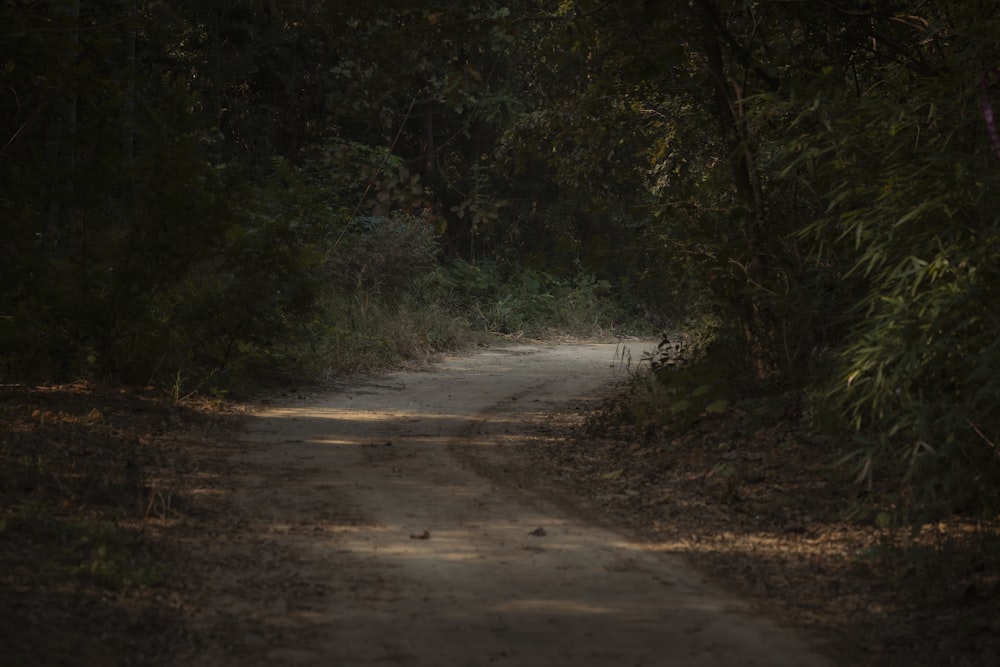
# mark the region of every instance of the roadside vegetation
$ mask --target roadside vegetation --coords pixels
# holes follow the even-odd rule
[[[579,499],[594,519],[649,541],[665,551],[681,555],[778,622],[810,638],[839,663],[877,667],[900,664],[931,667],[944,664],[970,666],[992,664],[1000,651],[1000,574],[997,567],[1000,533],[996,519],[962,511],[940,514],[932,521],[898,523],[898,514],[915,508],[897,499],[909,497],[908,479],[892,475],[888,466],[868,484],[850,464],[854,444],[811,423],[798,392],[776,389],[754,392],[716,387],[726,376],[716,363],[691,363],[669,371],[646,360],[636,365],[633,380],[620,392],[584,412],[575,423],[549,425],[552,432],[572,435],[540,437],[517,452],[525,462],[521,474],[537,477],[539,490],[559,486],[565,495]]]

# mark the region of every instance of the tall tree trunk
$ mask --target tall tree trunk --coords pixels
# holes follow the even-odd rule
[[[51,181],[49,187],[50,193],[44,231],[39,237],[36,246],[36,257],[46,271],[51,270],[45,264],[73,259],[70,254],[75,245],[64,242],[74,225],[73,211],[75,192],[77,113],[77,91],[78,85],[76,68],[79,37],[80,0],[75,0],[57,7],[53,24],[62,71],[58,80],[61,85],[52,98],[50,115],[46,128],[46,160]],[[77,285],[65,285],[66,289],[80,288],[79,304],[84,304],[88,289],[87,245],[85,228],[80,237],[78,263],[79,273],[73,277]]]
[[[53,196],[50,201],[48,228],[49,236],[57,235],[63,223],[63,217],[73,196],[72,185],[76,165],[77,85],[74,72],[79,41],[80,0],[75,0],[60,8],[57,27],[68,36],[62,46],[62,65],[67,72],[64,76],[62,89],[57,92],[53,104],[53,111],[47,128],[46,154],[50,172],[53,176]]]
[[[227,147],[230,143],[228,133],[229,128],[225,125],[223,99],[223,41],[222,28],[223,18],[220,11],[216,10],[213,14],[213,25],[214,33],[212,41],[212,54],[213,80],[211,84],[212,88],[213,115],[216,125],[216,130],[221,140],[217,142],[218,150],[216,158],[220,163],[224,163],[228,160],[229,154]]]
[[[123,118],[123,143],[122,148],[124,165],[127,172],[131,172],[134,162],[136,77],[137,8],[135,0],[129,0],[128,11],[128,22],[126,38],[125,70],[126,82],[126,93]]]
[[[747,240],[759,243],[764,220],[764,200],[760,178],[756,166],[753,149],[743,116],[744,104],[742,97],[744,91],[728,76],[728,66],[724,42],[723,28],[718,7],[712,0],[698,0],[705,53],[712,79],[713,89],[723,137],[728,151],[735,188],[750,211],[746,228]]]
[[[753,146],[745,120],[745,104],[743,87],[731,77],[725,30],[718,4],[713,0],[697,0],[693,8],[701,27],[704,52],[712,83],[722,139],[727,151],[735,190],[746,208],[743,225],[742,235],[748,251],[748,263],[744,268],[751,287],[750,296],[729,294],[725,296],[737,300],[755,373],[759,376],[767,376],[773,368],[775,360],[771,342],[773,324],[754,294],[754,289],[765,283],[766,256],[764,251],[766,215],[763,190],[755,158]]]

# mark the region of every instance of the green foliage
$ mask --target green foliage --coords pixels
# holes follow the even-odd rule
[[[869,482],[880,473],[897,470],[902,483],[895,497],[918,522],[927,512],[976,511],[1000,506],[995,482],[1000,468],[995,442],[998,387],[995,378],[1000,359],[992,313],[997,309],[996,240],[998,235],[996,162],[983,142],[984,120],[980,112],[979,61],[995,58],[995,43],[985,36],[998,28],[996,22],[979,15],[968,24],[955,3],[930,16],[929,34],[955,33],[936,55],[934,69],[904,65],[871,67],[866,74],[877,78],[878,95],[857,96],[852,90],[831,91],[828,73],[804,82],[804,93],[812,102],[794,118],[785,178],[807,178],[821,212],[801,232],[815,243],[819,268],[844,282],[832,295],[844,321],[850,323],[839,346],[830,395],[849,420],[859,444],[860,479]]]
[[[937,4],[895,3],[886,11],[899,13],[890,21],[859,3],[849,12],[818,15],[796,4],[703,2],[694,13],[663,8],[647,19],[646,33],[697,35],[688,54],[674,54],[665,68],[672,87],[643,88],[641,74],[628,80],[636,107],[648,110],[652,149],[634,155],[649,162],[648,187],[660,204],[653,208],[660,225],[647,236],[659,243],[667,277],[738,331],[722,361],[734,371],[777,386],[834,387],[822,401],[851,425],[863,446],[863,471],[897,477],[895,500],[918,513],[997,507],[996,386],[995,300],[996,170],[982,108],[984,65],[996,61],[996,12],[978,3],[955,2]],[[680,379],[669,383],[666,401],[683,414],[694,388]],[[606,51],[637,65],[642,58],[612,40]],[[600,33],[606,37],[627,26],[628,14]],[[885,44],[894,44],[895,57],[886,57]]]
[[[722,326],[718,320],[703,317],[693,321],[679,334],[675,334],[673,339],[665,337],[650,358],[651,381],[655,384],[656,409],[665,413],[665,422],[674,430],[686,430],[700,418],[726,412],[744,378],[741,368],[742,359],[739,350],[732,348],[733,334]]]
[[[518,38],[507,7],[487,3],[465,8],[452,5],[317,6],[309,2],[249,3],[242,0],[215,0],[195,6],[151,4],[103,3],[83,6],[79,16],[36,4],[10,3],[0,6],[5,52],[0,132],[3,153],[0,213],[5,233],[0,300],[2,367],[10,375],[49,377],[108,374],[131,381],[177,385],[177,377],[194,387],[238,385],[270,367],[304,367],[326,331],[365,331],[371,314],[409,301],[434,309],[433,300],[413,294],[437,264],[438,234],[470,225],[479,233],[496,224],[499,201],[485,194],[490,188],[478,167],[489,138],[510,109],[508,56]],[[452,331],[430,336],[439,342],[456,338]]]
[[[615,404],[609,413],[600,417],[602,424],[591,424],[604,432],[627,437],[636,435],[649,440],[665,432],[682,433],[703,419],[726,413],[743,388],[745,376],[741,371],[742,359],[738,349],[731,347],[732,333],[714,317],[701,317],[690,321],[682,331],[663,338],[655,350],[642,358],[632,370],[632,377],[627,389],[627,398]]]
[[[505,268],[496,262],[483,262],[472,264],[462,261],[453,261],[447,268],[446,280],[449,293],[446,300],[475,326],[489,332],[510,335],[539,336],[552,331],[588,336],[626,330],[638,326],[635,320],[614,303],[611,284],[582,272],[573,278],[566,279],[528,268],[518,267]]]
[[[681,372],[664,370],[651,405],[673,406],[687,424],[704,411],[691,394],[713,395],[716,372],[739,385],[750,377],[783,393],[792,388],[815,396],[808,412],[841,435],[859,440],[864,471],[896,478],[894,500],[917,513],[996,508],[1000,460],[996,448],[997,346],[995,341],[996,165],[982,103],[994,102],[997,14],[990,6],[957,0],[945,3],[891,3],[879,12],[860,2],[817,13],[798,3],[701,2],[678,6],[620,3],[598,11],[600,19],[575,21],[571,30],[547,32],[539,44],[538,105],[514,119],[499,144],[497,167],[515,191],[520,186],[534,202],[573,197],[578,204],[563,217],[546,210],[554,232],[532,215],[530,242],[541,256],[557,257],[562,247],[585,257],[590,218],[598,217],[636,242],[616,238],[603,266],[614,266],[616,256],[633,260],[633,267],[615,269],[651,313],[676,324],[697,313],[712,313],[728,324],[721,348]]]

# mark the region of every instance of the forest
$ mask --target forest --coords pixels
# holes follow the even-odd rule
[[[1000,201],[1000,9],[986,0],[386,0],[0,0],[0,383],[41,383],[81,378],[219,397],[391,363],[458,346],[475,335],[539,336],[557,330],[616,335],[666,332],[660,355],[650,360],[654,417],[633,409],[629,418],[684,425],[758,391],[782,397],[785,415],[849,446],[841,462],[859,486],[871,489],[890,479],[887,522],[909,525],[958,514],[993,521],[1000,506]]]
[[[544,315],[564,326],[622,327],[636,313],[685,336],[683,357],[710,355],[729,383],[795,389],[809,417],[856,440],[866,476],[888,461],[928,497],[971,509],[997,508],[998,480],[997,194],[1000,142],[993,109],[1000,78],[997,11],[991,2],[756,2],[718,1],[374,3],[247,0],[184,2],[8,0],[0,4],[2,89],[0,100],[0,219],[3,228],[0,333],[4,377],[52,380],[89,374],[187,391],[344,367],[450,345],[468,328],[520,332]]]

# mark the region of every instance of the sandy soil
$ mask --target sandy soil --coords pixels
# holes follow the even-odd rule
[[[831,662],[720,589],[656,543],[639,543],[555,502],[537,480],[527,486],[504,458],[549,419],[606,390],[652,343],[631,342],[623,344],[525,345],[445,359],[429,370],[395,373],[347,383],[315,396],[289,395],[257,411],[240,447],[219,460],[215,474],[206,476],[186,519],[191,528],[175,538],[193,576],[172,586],[187,617],[173,660],[178,665],[692,665],[827,665]],[[199,527],[196,506],[211,507],[215,505]]]

